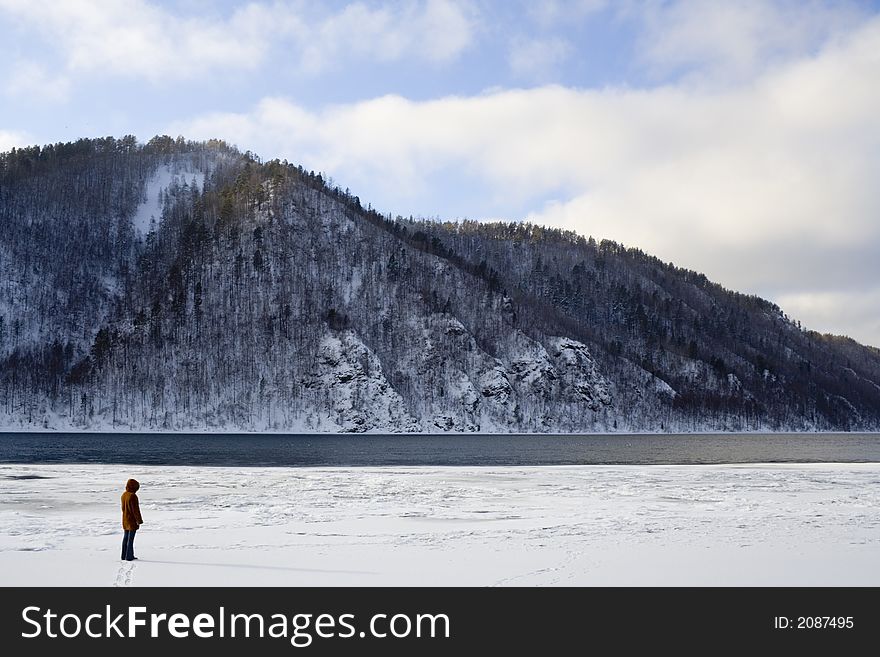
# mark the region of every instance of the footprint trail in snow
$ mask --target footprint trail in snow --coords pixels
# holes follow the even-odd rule
[[[132,582],[135,565],[134,563],[123,563],[120,567],[117,573],[113,586],[118,587],[124,587],[131,586]]]

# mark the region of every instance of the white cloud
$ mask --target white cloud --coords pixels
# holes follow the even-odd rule
[[[545,39],[525,40],[514,40],[510,51],[508,60],[512,72],[516,77],[534,80],[543,80],[552,75],[556,70],[574,51],[572,45],[567,41],[558,37]]]
[[[37,32],[49,45],[58,49],[65,60],[65,68],[72,73],[96,73],[145,78],[155,81],[188,78],[204,70],[217,67],[248,68],[259,62],[265,54],[266,44],[250,23],[240,21],[238,12],[225,22],[177,16],[156,5],[140,0],[121,0],[110,2],[99,0],[66,0],[62,2],[32,2],[28,0],[0,0],[0,8],[26,28]]]
[[[70,75],[93,74],[146,79],[154,82],[191,79],[206,72],[254,70],[265,63],[272,52],[275,64],[313,74],[357,58],[383,62],[409,58],[439,63],[453,59],[470,46],[474,35],[475,13],[463,0],[423,0],[372,6],[355,1],[334,13],[313,4],[300,2],[250,3],[235,10],[231,15],[219,18],[203,12],[192,16],[179,15],[147,0],[65,0],[61,2],[34,2],[30,0],[0,0],[0,14],[12,18],[18,27],[38,35],[63,58],[63,67]]]
[[[412,24],[409,28],[413,30],[418,41],[418,49],[425,53],[430,60],[441,62],[448,61],[458,56],[471,45],[475,35],[477,20],[475,11],[469,5],[449,0],[429,0],[423,12],[416,15]]]
[[[798,292],[780,296],[778,302],[792,318],[799,319],[804,325],[821,332],[838,333],[842,325],[847,326],[850,336],[864,343],[880,347],[880,317],[876,311],[880,306],[880,287],[866,290],[845,290],[826,292]]]
[[[301,39],[300,68],[311,74],[334,68],[353,57],[366,58],[380,62],[396,61],[406,57],[437,63],[447,62],[457,57],[472,44],[475,27],[475,15],[468,5],[454,0],[428,0],[422,3],[392,3],[374,8],[359,2],[352,3],[339,12],[314,23],[308,30],[308,36]]]
[[[391,96],[311,112],[283,98],[263,99],[251,113],[212,115],[174,125],[170,131],[194,137],[221,136],[268,157],[283,157],[321,169],[354,188],[367,200],[381,197],[402,208],[444,172],[455,171],[480,182],[491,195],[519,198],[525,208],[550,195],[562,200],[535,209],[530,219],[632,244],[682,265],[701,270],[730,287],[781,296],[809,284],[820,291],[828,279],[845,288],[866,276],[865,266],[880,274],[874,253],[880,252],[880,199],[875,191],[880,169],[880,19],[876,18],[811,55],[793,59],[744,84],[722,89],[685,84],[641,90],[622,88],[578,90],[552,86],[418,102]]]
[[[603,10],[608,4],[607,0],[544,0],[540,2],[528,1],[524,3],[527,15],[541,27],[547,29],[563,23],[569,23],[575,20],[580,20],[587,16]]]
[[[14,147],[20,147],[34,143],[27,133],[17,131],[0,129],[0,152],[6,152],[10,150]]]
[[[852,29],[863,16],[854,7],[844,3],[819,0],[739,0],[735,2],[719,2],[715,0],[651,0],[632,2],[619,8],[621,17],[635,20],[644,30],[638,43],[642,63],[661,76],[678,71],[691,75],[702,83],[711,83],[746,80],[756,73],[819,47],[831,36]]]
[[[38,102],[48,101],[53,102],[62,101],[68,98],[70,90],[70,80],[64,75],[54,75],[48,72],[45,67],[38,63],[26,61],[19,61],[13,67],[5,89],[6,94],[16,100]]]

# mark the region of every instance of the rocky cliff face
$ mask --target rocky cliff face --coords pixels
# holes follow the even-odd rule
[[[347,330],[337,335],[329,334],[322,340],[315,370],[305,378],[303,385],[319,392],[326,400],[322,406],[326,411],[326,416],[320,411],[310,418],[317,428],[330,431],[361,432],[374,430],[389,431],[419,431],[420,425],[408,412],[404,401],[385,378],[381,363],[372,351],[357,338],[353,331]]]

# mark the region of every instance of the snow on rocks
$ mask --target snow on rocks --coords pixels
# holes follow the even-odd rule
[[[339,334],[329,334],[322,341],[316,374],[306,382],[306,386],[330,397],[332,412],[331,419],[343,432],[361,432],[373,430],[390,431],[418,431],[418,425],[409,414],[401,397],[386,380],[378,357],[351,331],[345,331]]]
[[[546,396],[551,391],[553,383],[558,379],[558,375],[544,346],[527,336],[519,330],[512,332],[511,348],[515,350],[515,354],[510,360],[509,368],[516,382],[523,384],[526,389]]]
[[[405,361],[412,376],[410,384],[419,391],[419,413],[424,431],[476,432],[498,426],[507,427],[513,416],[513,391],[502,362],[490,356],[478,346],[473,336],[459,319],[447,313],[440,312],[431,314],[423,324],[413,327],[421,349],[410,351]]]
[[[464,372],[460,372],[455,376],[449,379],[444,391],[446,396],[457,401],[463,413],[452,414],[442,413],[435,415],[432,419],[430,427],[447,431],[466,431],[471,432],[480,430],[476,417],[481,399],[479,394],[468,376]]]
[[[671,399],[677,396],[678,393],[665,381],[658,377],[654,376],[650,380],[651,387],[656,394],[667,397]]]
[[[484,397],[497,403],[502,405],[508,402],[512,396],[513,390],[502,362],[498,361],[492,368],[482,373],[480,380],[481,392]]]
[[[609,383],[600,373],[596,364],[586,345],[573,339],[562,337],[550,337],[547,342],[557,369],[569,394],[586,402],[592,410],[596,411],[605,406],[610,406],[612,401],[609,389]]]

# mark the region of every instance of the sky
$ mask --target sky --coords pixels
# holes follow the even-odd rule
[[[817,0],[560,0],[236,1],[195,0],[0,0],[0,149],[98,136],[134,134],[144,142],[157,133],[194,139],[222,138],[265,159],[281,158],[321,172],[382,212],[448,219],[526,220],[621,242],[706,275],[729,288],[770,298],[806,327],[880,345],[880,0],[825,1]]]

